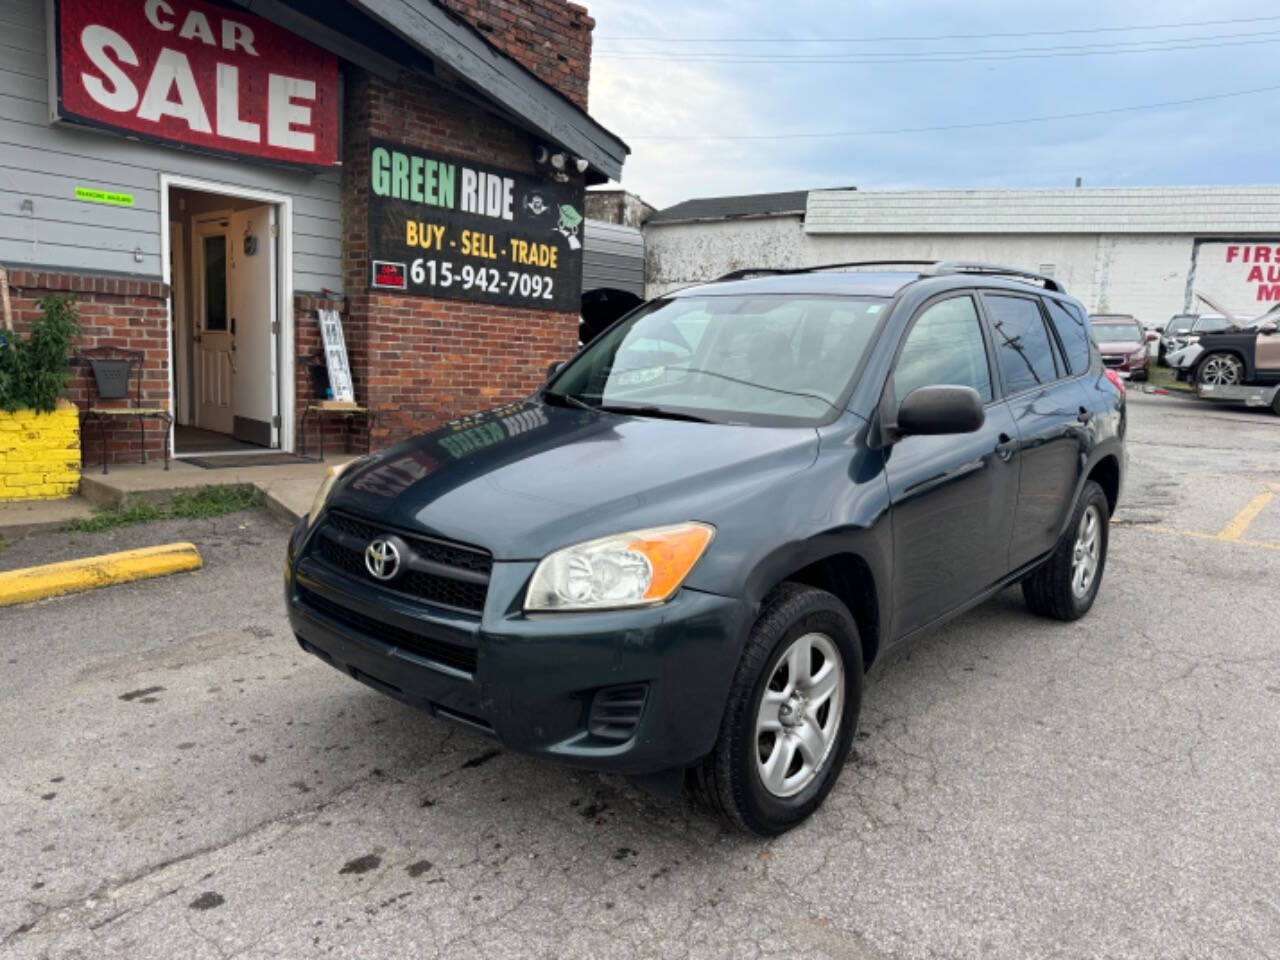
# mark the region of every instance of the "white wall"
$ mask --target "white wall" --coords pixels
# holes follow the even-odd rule
[[[647,295],[652,297],[744,267],[797,266],[853,260],[894,259],[949,259],[986,261],[1037,271],[1052,265],[1052,274],[1090,310],[1130,313],[1147,323],[1161,323],[1185,309],[1194,242],[1190,235],[1004,234],[934,234],[904,235],[808,234],[798,216],[697,223],[650,224],[645,229]]]

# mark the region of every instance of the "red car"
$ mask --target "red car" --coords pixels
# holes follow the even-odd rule
[[[1093,335],[1101,353],[1105,366],[1138,381],[1147,381],[1149,362],[1147,336],[1141,325],[1134,317],[1127,315],[1091,315]]]

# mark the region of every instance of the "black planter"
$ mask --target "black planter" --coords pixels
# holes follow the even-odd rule
[[[314,397],[318,399],[324,399],[328,396],[329,386],[329,377],[326,364],[320,363],[312,363],[308,365]]]

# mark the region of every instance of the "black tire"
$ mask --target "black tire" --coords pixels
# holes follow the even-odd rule
[[[1148,372],[1144,370],[1141,374],[1132,374],[1131,379],[1136,382],[1147,382],[1149,378]]]
[[[1227,360],[1236,366],[1238,370],[1234,383],[1229,385],[1239,385],[1244,382],[1245,368],[1239,357],[1232,353],[1221,351],[1214,351],[1201,358],[1197,364],[1192,379],[1193,385],[1200,386],[1204,384],[1204,376],[1206,368],[1211,361],[1218,360]]]
[[[694,798],[733,828],[767,836],[779,835],[802,822],[819,807],[835,783],[850,751],[860,711],[863,673],[861,643],[856,623],[844,604],[829,592],[799,584],[784,583],[765,598],[732,682],[716,745],[711,754],[689,772],[688,782]],[[756,716],[767,685],[785,652],[797,638],[818,631],[834,642],[844,669],[843,707],[835,741],[810,783],[792,797],[778,797],[766,790],[757,766]]]
[[[1060,540],[1047,560],[1022,582],[1023,595],[1029,608],[1039,615],[1065,621],[1074,621],[1085,615],[1093,605],[1105,572],[1109,535],[1109,506],[1105,493],[1095,481],[1087,481]],[[1096,507],[1099,525],[1099,552],[1096,570],[1083,596],[1077,597],[1072,587],[1073,571],[1073,556],[1082,518],[1090,506]]]
[[[1278,416],[1280,416],[1280,389],[1278,389],[1273,398],[1272,411]]]

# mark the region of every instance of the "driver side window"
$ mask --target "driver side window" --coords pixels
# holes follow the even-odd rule
[[[990,369],[980,322],[973,299],[966,295],[950,298],[930,305],[916,319],[906,338],[893,375],[893,387],[896,400],[900,402],[913,390],[923,386],[944,385],[968,386],[976,390],[984,404],[993,400],[993,393]]]

